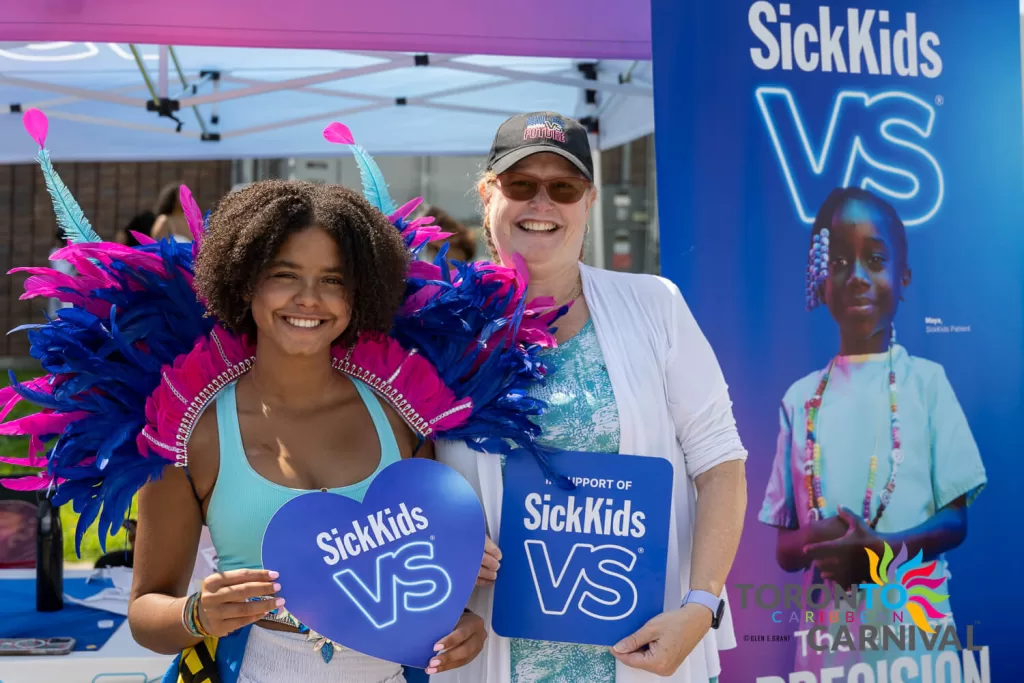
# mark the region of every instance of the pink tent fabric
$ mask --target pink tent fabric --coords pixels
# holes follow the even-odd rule
[[[513,2],[470,0],[375,0],[369,3],[344,0],[203,0],[4,0],[0,28],[0,41],[80,41],[154,44],[361,50],[560,57],[588,59],[651,59],[650,5],[642,0],[520,0]]]

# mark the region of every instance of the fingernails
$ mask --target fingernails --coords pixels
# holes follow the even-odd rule
[[[627,646],[625,641],[621,641],[615,645],[614,648],[615,652],[624,653],[627,651]]]
[[[425,669],[425,673],[428,675],[431,675],[435,673],[437,673],[437,669],[432,667]]]
[[[273,591],[276,592],[280,591],[281,589],[281,585],[278,583],[274,583],[273,586]]]
[[[276,571],[269,571],[268,574],[270,579],[273,580],[279,578],[279,573]]]
[[[275,605],[279,607],[284,605],[285,603],[285,599],[283,598],[277,598],[275,601]]]
[[[433,649],[435,652],[439,652],[443,650],[444,648],[443,643],[436,643]]]
[[[430,667],[438,667],[440,664],[440,660],[435,658],[430,661],[429,664]]]

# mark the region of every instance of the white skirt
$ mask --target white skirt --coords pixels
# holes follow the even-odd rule
[[[237,683],[291,683],[297,681],[304,683],[406,683],[401,665],[388,662],[361,654],[347,648],[337,649],[330,662],[326,663],[303,634],[271,630],[254,625],[250,632]]]

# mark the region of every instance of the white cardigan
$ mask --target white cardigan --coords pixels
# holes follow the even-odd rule
[[[584,291],[614,393],[620,421],[620,453],[670,458],[675,472],[664,610],[676,610],[688,589],[696,496],[693,479],[716,465],[731,460],[745,460],[746,454],[736,430],[727,387],[715,355],[675,284],[661,277],[621,273],[581,266]],[[500,546],[499,530],[502,501],[502,475],[499,455],[475,452],[462,442],[438,442],[436,458],[460,472],[476,490],[484,508],[489,536]],[[492,587],[475,590],[468,606],[486,622],[489,634],[482,653],[465,667],[431,676],[432,683],[508,683],[510,679],[509,640],[496,635],[491,628]],[[672,677],[664,678],[616,662],[616,683],[645,683],[664,680],[676,683],[704,683],[720,673],[718,650],[737,646],[728,606],[719,629],[710,631]]]

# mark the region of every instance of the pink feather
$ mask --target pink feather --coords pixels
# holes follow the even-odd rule
[[[44,411],[37,413],[31,414],[13,421],[0,425],[0,435],[11,436],[58,434],[68,425],[85,417],[89,414],[80,410],[67,413],[56,413]]]
[[[409,201],[394,212],[389,218],[392,223],[394,223],[400,219],[404,219],[412,213],[422,202],[422,198],[416,198]]]
[[[23,115],[23,125],[30,136],[36,141],[40,148],[44,148],[48,132],[48,119],[42,111],[33,108],[26,111]]]
[[[0,403],[4,404],[2,409],[0,409],[0,423],[4,420],[15,406],[23,399],[20,395],[16,393],[13,386],[7,386],[0,390]],[[51,394],[54,387],[50,383],[51,375],[46,375],[23,383],[23,386],[33,391]]]
[[[0,462],[27,467],[38,468],[42,468],[46,467],[48,461],[46,457],[34,457],[36,456],[24,457],[0,456]]]
[[[48,488],[53,480],[48,476],[44,476],[44,472],[38,475],[0,479],[0,485],[7,489],[15,491],[36,491]]]
[[[430,262],[418,260],[410,262],[408,269],[408,273],[409,277],[421,279],[438,279],[440,276],[440,267]]]
[[[155,244],[157,240],[154,239],[148,235],[143,234],[136,231],[130,231],[130,234],[138,241],[140,245],[144,245]]]
[[[46,452],[46,447],[37,434],[32,434],[30,437],[28,453],[30,459],[35,460],[38,454]],[[61,429],[63,432],[63,427]]]
[[[179,200],[191,233],[193,237],[194,249],[194,253],[197,251],[199,242],[201,241],[204,230],[202,214],[190,190],[184,185],[180,185]]]
[[[350,145],[355,144],[354,139],[349,128],[340,122],[333,122],[326,127],[323,132],[323,136],[327,141],[332,143]]]

